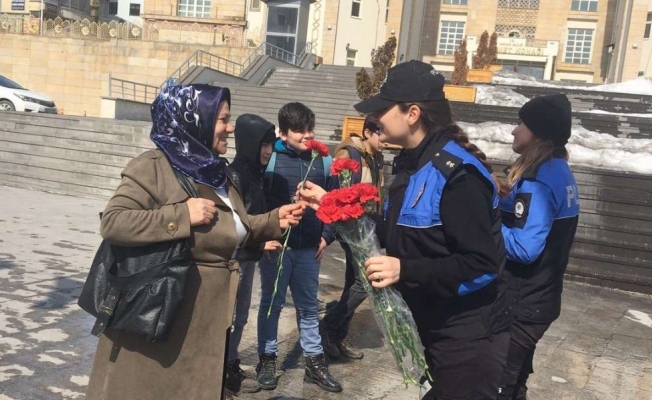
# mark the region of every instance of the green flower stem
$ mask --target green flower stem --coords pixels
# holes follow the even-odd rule
[[[292,227],[288,225],[288,227],[284,233],[285,238],[282,249],[281,253],[277,260],[277,275],[274,284],[274,288],[271,299],[267,314],[267,318],[270,317],[274,299],[277,293],[278,285],[279,280],[283,270],[283,262],[285,253],[289,239]],[[305,188],[305,184],[308,178],[311,169],[315,160],[319,154],[317,151],[313,150],[311,156],[311,160],[306,173],[301,183],[301,188]],[[293,200],[292,205],[296,202]]]
[[[428,378],[431,379],[424,356],[418,334],[411,329],[410,325],[405,323],[405,317],[394,301],[390,289],[375,289],[368,280],[364,266],[366,260],[372,256],[372,247],[363,238],[370,237],[363,230],[363,226],[357,224],[357,230],[349,242],[352,248],[355,262],[363,279],[363,286],[370,297],[373,313],[379,317],[383,324],[391,352],[402,375],[405,385],[419,385],[419,377],[414,373],[423,370]]]
[[[267,318],[271,317],[270,316],[273,304],[273,301],[277,293],[278,285],[279,280],[283,270],[283,262],[284,256],[289,238],[291,230],[290,225],[286,230],[283,235],[285,238],[282,250],[277,261],[277,267],[278,269],[276,278],[274,284],[274,288],[270,303],[267,314]]]

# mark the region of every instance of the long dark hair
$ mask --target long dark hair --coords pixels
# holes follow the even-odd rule
[[[431,102],[399,103],[398,108],[404,113],[408,111],[411,106],[417,106],[421,111],[420,121],[428,135],[440,135],[451,140],[453,140],[467,151],[472,154],[492,173],[492,168],[487,158],[485,153],[470,141],[466,133],[457,125],[453,121],[451,109],[448,100],[440,100]]]

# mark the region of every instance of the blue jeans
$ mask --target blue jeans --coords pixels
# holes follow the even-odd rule
[[[238,359],[238,349],[242,336],[244,327],[247,322],[251,303],[253,283],[256,264],[256,261],[246,261],[240,263],[240,281],[238,289],[233,322],[233,330],[230,336],[228,354],[228,361],[231,362]]]
[[[272,300],[272,295],[277,274],[277,261],[279,254],[274,253],[269,261],[265,256],[259,263],[262,287],[261,300],[258,317],[258,354],[278,354],[278,323],[281,311],[285,303],[286,293],[289,285],[296,310],[298,327],[300,332],[300,342],[304,356],[315,356],[323,353],[319,331],[318,307],[317,296],[318,291],[320,262],[315,259],[316,249],[294,249],[286,251],[283,261],[283,271],[279,279],[277,293]],[[270,304],[273,304],[270,316],[267,316]]]

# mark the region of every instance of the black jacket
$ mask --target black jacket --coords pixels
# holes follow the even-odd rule
[[[291,204],[297,188],[307,171],[311,160],[311,151],[306,151],[300,154],[287,147],[282,140],[278,139],[275,144],[274,149],[276,159],[272,171],[270,171],[271,162],[264,177],[264,184],[265,194],[268,206],[273,209],[287,204]],[[288,247],[296,249],[307,249],[312,248],[316,250],[320,243],[322,236],[329,245],[335,238],[335,229],[331,226],[325,226],[317,217],[314,210],[307,208],[298,226],[292,228],[288,242]],[[331,178],[328,169],[325,165],[323,157],[316,157],[307,179],[328,190],[337,187],[337,179]],[[328,162],[330,162],[330,156],[328,156]]]
[[[261,142],[264,136],[269,133],[274,133],[275,126],[261,117],[249,114],[244,114],[237,119],[235,133],[236,156],[230,166],[233,179],[243,197],[248,214],[253,215],[261,214],[268,211],[263,190],[263,174],[265,167],[260,164],[260,158]],[[247,244],[238,251],[237,257],[238,261],[256,261],[260,259],[263,251],[264,243]]]
[[[503,233],[507,255],[506,269],[511,276],[510,283],[510,294],[514,301],[513,312],[516,319],[527,322],[538,323],[546,323],[554,321],[560,314],[563,279],[579,219],[579,193],[574,177],[566,161],[562,158],[554,158],[540,165],[536,170],[526,173],[514,186],[509,196],[501,201],[501,207],[503,214]]]
[[[497,192],[489,171],[472,155],[456,143],[443,137],[427,136],[417,148],[403,152],[396,160],[396,175],[384,208],[385,230],[384,241],[388,255],[401,259],[401,271],[399,281],[396,285],[411,309],[423,343],[426,347],[439,340],[469,340],[484,337],[507,328],[509,322],[503,270],[505,257]]]

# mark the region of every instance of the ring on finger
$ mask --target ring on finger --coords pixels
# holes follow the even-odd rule
[[[376,276],[376,282],[382,282],[383,279],[380,273],[379,272]]]

